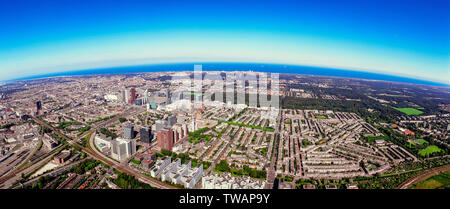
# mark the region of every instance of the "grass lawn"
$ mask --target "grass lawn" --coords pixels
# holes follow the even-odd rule
[[[427,143],[429,142],[423,139],[416,139],[415,141],[418,143],[422,145],[422,144]]]
[[[415,189],[434,189],[450,185],[450,178],[446,176],[441,173],[441,174],[431,177],[421,182],[414,186],[412,187]]]
[[[131,159],[130,161],[135,164],[138,165],[142,162],[139,161],[134,159]]]
[[[438,147],[436,145],[432,145],[427,147],[426,148],[419,151],[419,154],[422,156],[426,156],[427,154],[431,154],[435,152],[441,152],[442,150]]]
[[[325,119],[326,117],[322,115],[316,115],[315,117],[318,119]]]
[[[392,107],[395,109],[408,115],[419,115],[423,113],[423,112],[414,108],[400,108]]]
[[[445,185],[449,185],[450,183],[450,178],[441,174],[436,176],[432,177],[435,178],[433,179],[440,182],[444,184]]]
[[[429,179],[420,183],[414,187],[412,188],[417,189],[433,189],[438,188],[444,185],[440,182],[433,179],[433,177]]]
[[[363,138],[368,142],[374,142],[376,140],[386,140],[389,138],[385,136],[368,136]]]
[[[447,177],[450,178],[450,170],[446,171],[440,173],[442,174],[439,174]]]

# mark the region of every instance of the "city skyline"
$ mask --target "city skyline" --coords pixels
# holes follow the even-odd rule
[[[2,81],[28,76],[74,70],[147,64],[193,62],[255,62],[329,67],[402,76],[449,84],[449,52],[448,1],[436,1],[431,4],[424,1],[394,1],[359,2],[349,1],[342,5],[331,1],[321,1],[316,3],[285,1],[273,3],[265,1],[225,2],[192,2],[162,3],[134,1],[135,4],[103,1],[90,2],[46,1],[38,2],[15,1],[5,3],[0,14],[0,69],[0,76]]]

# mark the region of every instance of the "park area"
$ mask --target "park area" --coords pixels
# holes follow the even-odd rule
[[[429,142],[423,139],[416,139],[415,141],[419,144],[421,145]]]
[[[427,141],[423,139],[415,139],[417,140],[413,140],[409,141],[409,147],[411,148],[416,146],[417,145],[424,145],[428,144],[428,141]]]
[[[429,155],[436,152],[441,152],[442,150],[438,147],[436,145],[432,145],[427,147],[426,148],[419,151],[419,155],[421,155],[423,157],[427,155]]]
[[[370,143],[372,143],[376,141],[377,140],[386,140],[390,139],[388,137],[383,135],[384,136],[369,136],[363,137],[364,140]]]
[[[395,109],[399,111],[408,115],[419,115],[423,113],[423,112],[417,109],[413,108],[400,108],[392,107]]]

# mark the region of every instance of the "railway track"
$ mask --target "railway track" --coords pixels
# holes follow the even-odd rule
[[[53,127],[38,119],[34,117],[32,117],[36,122],[51,129],[54,133],[65,140],[70,144],[79,148],[88,154],[92,157],[103,162],[104,163],[110,166],[123,173],[133,176],[138,179],[150,185],[151,186],[163,189],[174,189],[176,188],[158,181],[154,179],[152,179],[145,175],[134,171],[126,167],[121,166],[117,166],[117,164],[109,159],[102,156],[92,150],[92,148],[88,149],[76,143],[75,140],[72,140],[66,136],[62,134]],[[120,117],[116,117],[113,119],[117,119]],[[112,120],[108,121],[111,122]]]

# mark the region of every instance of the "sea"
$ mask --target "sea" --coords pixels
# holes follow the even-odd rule
[[[273,64],[257,63],[178,63],[174,64],[162,64],[142,65],[104,68],[77,70],[25,77],[17,79],[11,81],[45,78],[60,76],[94,75],[99,74],[128,74],[133,73],[160,72],[193,71],[195,65],[202,64],[202,71],[248,71],[272,73],[282,73],[308,75],[337,77],[374,80],[397,82],[415,84],[450,87],[450,84],[435,82],[399,76],[376,73],[350,70],[331,68],[294,65]]]

